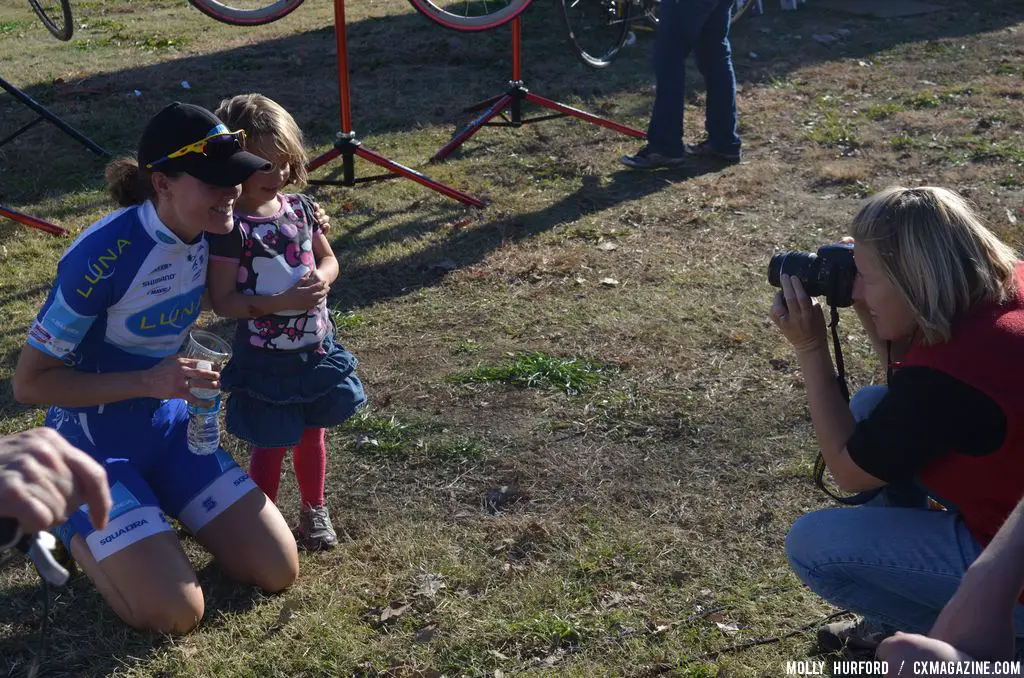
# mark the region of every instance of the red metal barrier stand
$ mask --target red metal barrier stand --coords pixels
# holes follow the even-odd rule
[[[317,185],[337,185],[352,186],[358,183],[401,177],[409,179],[455,200],[474,207],[482,207],[486,204],[479,199],[430,178],[418,171],[393,161],[362,146],[352,129],[350,103],[346,29],[344,10],[344,0],[334,0],[335,16],[335,27],[337,46],[338,76],[341,128],[333,148],[309,162],[307,169],[311,172],[340,157],[342,162],[342,180],[310,180],[309,183]],[[387,173],[363,177],[356,177],[354,160],[356,156],[389,170]]]
[[[518,127],[524,124],[568,116],[611,129],[622,134],[638,138],[645,138],[644,132],[530,92],[524,85],[521,72],[522,59],[521,48],[521,16],[512,20],[512,79],[506,92],[467,107],[464,112],[483,112],[455,135],[450,142],[436,152],[430,162],[442,161],[484,126],[507,126]],[[522,105],[524,101],[551,110],[556,113],[530,118],[523,118]],[[504,122],[490,122],[500,114]]]

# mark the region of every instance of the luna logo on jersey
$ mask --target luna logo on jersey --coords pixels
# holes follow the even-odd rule
[[[124,239],[118,239],[115,247],[108,247],[105,253],[99,255],[94,263],[90,258],[87,267],[87,271],[84,276],[83,284],[76,288],[76,292],[83,298],[89,298],[99,281],[110,277],[113,273],[116,263],[125,249],[131,245],[131,241]]]
[[[147,337],[169,336],[179,334],[187,329],[198,316],[201,310],[201,297],[204,288],[200,287],[187,294],[170,298],[132,315],[127,320],[127,326],[130,331],[138,336]]]

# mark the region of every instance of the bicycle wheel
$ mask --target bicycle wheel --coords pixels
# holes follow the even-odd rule
[[[30,5],[48,31],[59,40],[68,41],[72,38],[74,28],[70,4],[69,0],[29,0]]]
[[[732,9],[730,23],[734,23],[748,11],[758,0],[735,0]]]
[[[191,5],[208,16],[218,21],[231,25],[242,26],[261,25],[270,23],[282,18],[296,9],[302,4],[303,0],[230,0],[230,4],[219,0],[188,0]]]
[[[495,28],[511,21],[528,8],[533,0],[409,0],[413,7],[420,13],[435,23],[449,29],[466,32],[484,31]]]
[[[589,66],[596,68],[605,68],[612,62],[627,39],[632,4],[631,0],[560,0],[561,11],[570,42],[581,60]]]

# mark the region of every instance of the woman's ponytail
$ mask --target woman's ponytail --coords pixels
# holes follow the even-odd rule
[[[127,155],[114,160],[107,165],[105,172],[108,192],[118,205],[125,207],[141,204],[147,200],[154,197],[151,181],[151,173],[141,169],[136,159]]]

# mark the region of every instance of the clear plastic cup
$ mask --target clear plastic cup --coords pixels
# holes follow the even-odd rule
[[[197,329],[190,331],[184,352],[186,358],[198,360],[198,368],[221,372],[232,356],[231,345],[221,337],[209,331]],[[191,389],[192,394],[198,398],[209,400],[213,399],[221,392],[217,389]]]

